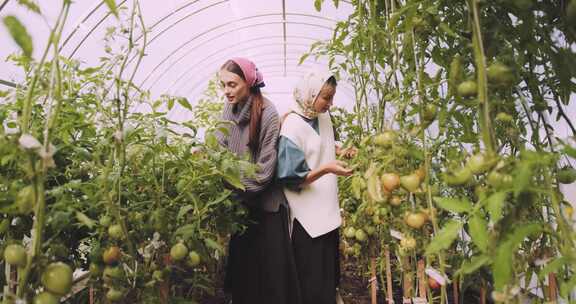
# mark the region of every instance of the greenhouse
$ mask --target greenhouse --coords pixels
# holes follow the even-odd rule
[[[438,303],[576,303],[576,101],[576,0],[189,0],[154,1],[150,0],[0,0],[0,300],[2,304],[112,303],[289,304]]]

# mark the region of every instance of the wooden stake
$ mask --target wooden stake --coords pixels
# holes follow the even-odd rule
[[[89,293],[89,304],[94,304],[94,289],[92,284],[90,284]]]
[[[372,257],[374,258],[371,258],[371,276],[370,280],[371,286],[371,303],[373,304],[377,304],[377,285],[376,266],[376,258]]]
[[[557,282],[554,273],[550,273],[548,276],[548,283],[547,294],[548,300],[552,303],[557,303],[557,297],[558,299],[557,290]]]
[[[160,300],[161,304],[168,304],[169,302],[169,295],[170,289],[169,278],[165,278],[163,282],[162,283],[161,281],[159,293],[160,291]],[[171,258],[169,254],[165,254],[163,257],[163,262],[165,266],[169,266],[171,263]]]
[[[480,304],[486,304],[486,292],[484,284],[484,283],[482,280],[480,291]]]
[[[402,261],[403,283],[403,295],[405,299],[411,299],[412,297],[413,282],[412,273],[410,273],[411,267],[409,257],[405,256],[403,258],[402,256]]]
[[[427,294],[426,296],[427,290],[427,280],[425,272],[425,261],[423,260],[419,260],[417,266],[417,272],[419,291],[419,297],[425,299],[427,298]]]
[[[454,278],[453,283],[453,302],[454,304],[458,304],[459,302],[459,290],[458,279],[456,278]]]
[[[393,296],[392,279],[391,268],[390,253],[389,248],[387,245],[384,252],[385,256],[386,270],[386,274],[387,294],[387,299],[389,304],[393,304],[394,302]]]

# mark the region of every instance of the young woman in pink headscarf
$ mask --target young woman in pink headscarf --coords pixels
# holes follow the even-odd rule
[[[279,133],[279,116],[273,104],[262,95],[261,89],[264,85],[263,77],[253,62],[244,58],[232,58],[220,68],[219,77],[227,99],[221,119],[231,122],[227,134],[218,133],[219,143],[240,156],[248,155],[258,167],[256,176],[241,178],[246,190],[237,192],[240,201],[248,207],[253,224],[242,234],[232,236],[230,242],[225,287],[226,291],[230,293],[234,304],[300,304],[300,296],[295,265],[290,243],[289,222],[287,203],[281,187],[273,183],[277,160],[277,144]]]

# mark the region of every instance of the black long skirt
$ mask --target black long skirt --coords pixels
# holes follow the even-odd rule
[[[339,229],[336,229],[328,233],[315,238],[311,237],[297,220],[294,220],[292,239],[294,254],[302,298],[302,304],[336,304],[336,289],[339,285],[340,278]]]
[[[277,213],[273,213],[251,208],[251,217],[254,221],[243,234],[232,236],[229,245],[229,253],[226,274],[225,289],[227,293],[231,294],[233,304],[301,304],[297,273],[291,245],[288,225],[289,221],[287,209],[282,205]]]

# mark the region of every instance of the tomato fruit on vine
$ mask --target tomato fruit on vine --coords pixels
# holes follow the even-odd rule
[[[56,262],[47,266],[45,270],[42,275],[41,281],[46,290],[52,293],[63,296],[69,292],[72,286],[73,281],[72,272],[73,274],[72,268],[68,265],[64,263],[60,262]]]
[[[172,247],[170,251],[170,256],[173,261],[179,261],[185,258],[188,253],[188,248],[182,243],[178,243],[173,246]]]
[[[477,86],[475,81],[470,80],[468,81],[463,82],[458,86],[457,91],[459,95],[466,98],[470,98],[476,96],[477,94]]]
[[[16,244],[11,244],[6,247],[4,251],[4,258],[7,264],[21,267],[27,264],[27,254],[25,249],[23,246]]]
[[[34,297],[33,304],[59,304],[60,302],[58,298],[54,295],[48,292],[42,292],[40,293]]]

